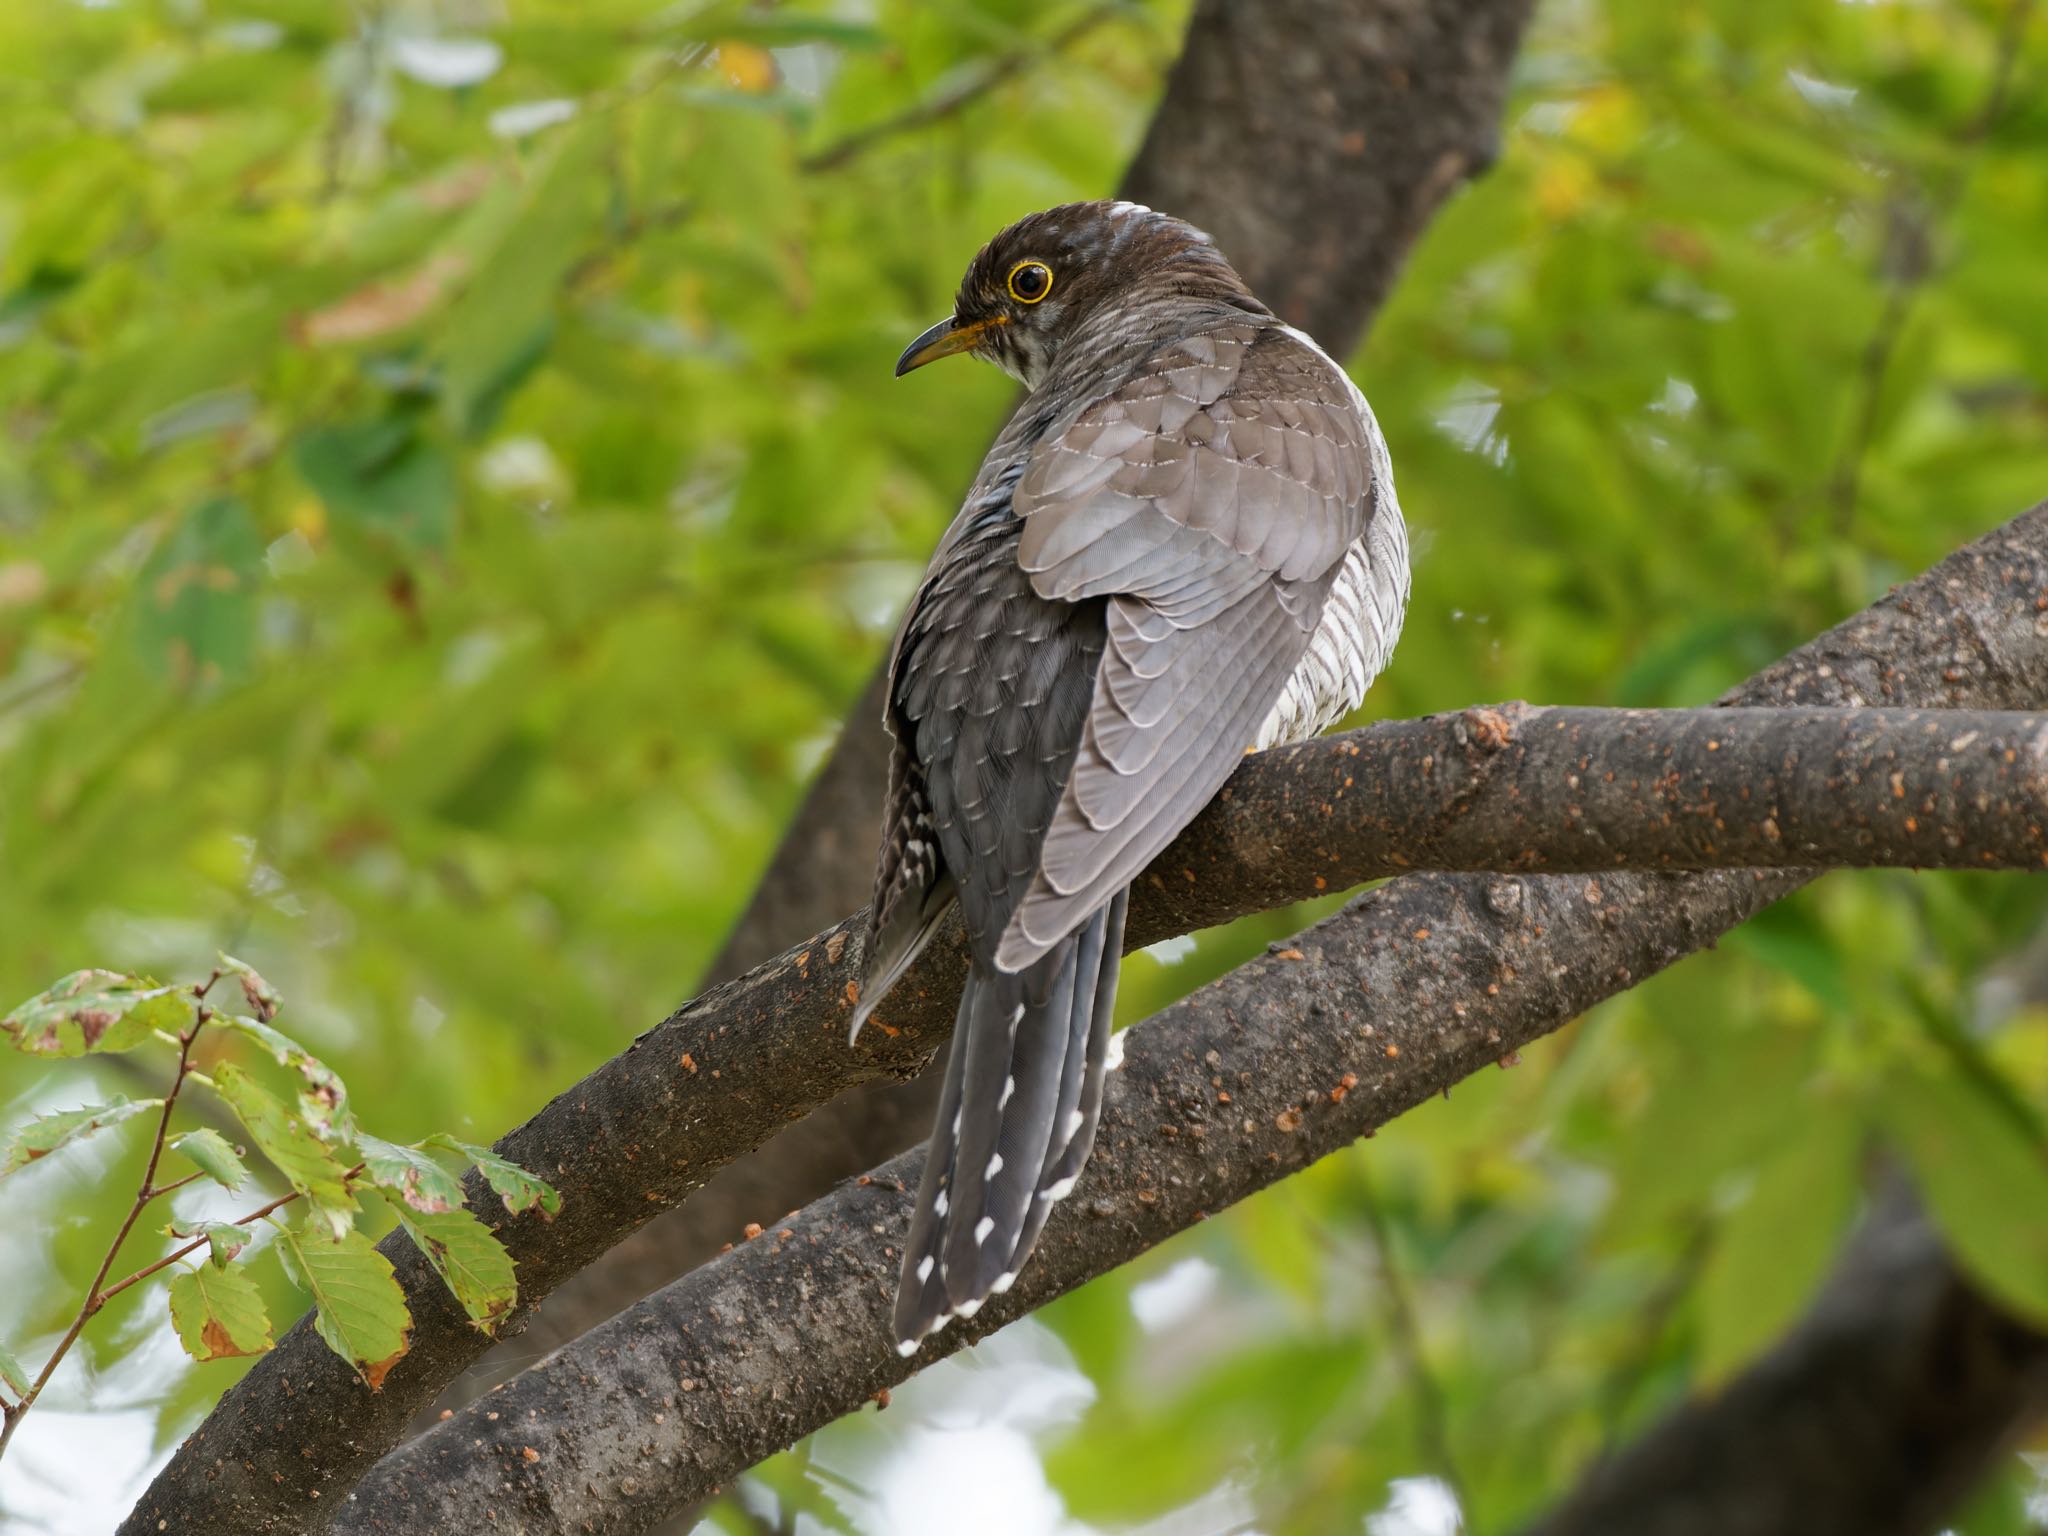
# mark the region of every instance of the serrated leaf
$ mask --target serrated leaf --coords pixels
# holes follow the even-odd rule
[[[0,1379],[19,1396],[25,1396],[30,1389],[31,1383],[29,1376],[16,1357],[5,1346],[0,1346]]]
[[[537,1206],[545,1218],[551,1219],[560,1209],[561,1197],[553,1186],[486,1147],[461,1141],[445,1133],[438,1133],[420,1144],[440,1147],[460,1153],[474,1164],[500,1196],[509,1212],[515,1215]]]
[[[162,1107],[162,1099],[134,1101],[118,1096],[107,1103],[90,1105],[40,1116],[20,1127],[0,1149],[0,1178],[94,1132]]]
[[[217,1131],[211,1128],[200,1128],[173,1136],[167,1144],[169,1149],[180,1154],[215,1181],[231,1192],[238,1190],[248,1181],[249,1173],[237,1150]]]
[[[1887,1085],[1884,1097],[1885,1123],[1906,1153],[1916,1185],[1950,1248],[1968,1271],[2002,1303],[2037,1323],[2048,1324],[2048,1225],[2040,1217],[2048,1208],[2048,1154],[1994,1097],[1956,1072],[1901,1072]]]
[[[100,969],[74,971],[46,991],[15,1007],[0,1023],[0,1028],[17,1050],[33,1055],[67,1057],[128,1051],[150,1039],[160,1029],[176,1035],[188,1027],[196,1015],[196,1003],[188,987],[158,985],[149,980]]]
[[[251,1139],[310,1203],[309,1219],[319,1221],[337,1241],[351,1230],[356,1202],[345,1183],[343,1171],[323,1141],[236,1063],[220,1063],[212,1073],[217,1090],[250,1133]]]
[[[209,1261],[214,1267],[225,1268],[251,1243],[251,1233],[247,1227],[226,1223],[207,1221],[183,1229],[174,1223],[163,1229],[170,1237],[187,1240],[202,1236],[207,1239],[209,1247]]]
[[[260,1354],[272,1347],[270,1323],[259,1290],[245,1270],[208,1264],[176,1275],[169,1287],[170,1312],[176,1331],[187,1352],[200,1361]]]
[[[222,1015],[217,1022],[258,1042],[278,1064],[296,1071],[304,1082],[297,1098],[301,1119],[325,1140],[347,1132],[350,1125],[346,1088],[341,1078],[302,1045],[267,1022],[251,1017]]]
[[[357,1132],[353,1138],[356,1150],[374,1186],[396,1197],[394,1204],[402,1204],[413,1211],[430,1214],[446,1212],[461,1207],[464,1199],[460,1181],[430,1155],[416,1147],[403,1146]]]
[[[383,1378],[408,1349],[412,1320],[390,1264],[361,1233],[351,1230],[338,1241],[328,1241],[323,1231],[294,1226],[281,1230],[279,1248],[289,1273],[313,1298],[316,1330],[336,1353],[351,1362],[373,1390],[380,1388]]]
[[[512,1258],[488,1227],[465,1208],[426,1213],[396,1205],[399,1220],[471,1318],[486,1332],[494,1332],[497,1323],[517,1302],[517,1286]]]
[[[222,973],[235,977],[252,1012],[265,1024],[275,1019],[280,1007],[280,998],[273,986],[250,965],[222,951],[217,958]]]

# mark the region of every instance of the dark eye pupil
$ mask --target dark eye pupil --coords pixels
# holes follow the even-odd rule
[[[1045,267],[1033,264],[1018,269],[1013,282],[1017,294],[1023,299],[1035,299],[1045,292],[1049,280]]]

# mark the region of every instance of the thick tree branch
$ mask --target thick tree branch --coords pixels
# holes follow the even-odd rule
[[[1120,188],[1121,195],[1178,213],[1210,231],[1256,290],[1340,357],[1349,354],[1434,210],[1493,159],[1510,67],[1532,4],[1524,0],[1200,0],[1155,118]],[[753,1212],[790,1209],[923,1137],[937,1096],[935,1076],[906,1082],[890,1079],[857,1087],[707,1185],[685,1207],[643,1229],[567,1286],[516,1350],[569,1338],[709,1256]],[[886,760],[879,671],[853,707],[833,754],[816,778],[705,983],[727,981],[863,903],[871,885]],[[467,1379],[480,1388],[490,1380],[489,1363]]]
[[[2048,1413],[2048,1339],[2007,1316],[1960,1275],[1910,1194],[1896,1187],[1841,1255],[1832,1277],[1802,1322],[1765,1357],[1711,1399],[1689,1401],[1619,1454],[1594,1468],[1566,1503],[1525,1536],[1721,1536],[1734,1531],[1761,1536],[1926,1536],[1950,1516],[2027,1427]]]
[[[1394,882],[1139,1027],[1109,1093],[1097,1149],[1076,1195],[1059,1208],[1017,1287],[927,1346],[916,1364],[962,1346],[1364,1134],[1705,944],[1811,878],[1810,872],[1745,870],[1686,875],[1417,876]],[[356,1492],[341,1529],[399,1532],[415,1520],[467,1529],[488,1509],[509,1529],[639,1531],[911,1373],[890,1345],[886,1311],[920,1153],[903,1155],[621,1314],[513,1381],[470,1409],[388,1458]],[[1817,705],[1883,701],[1959,708],[2048,701],[2048,506],[2027,514],[1761,674],[1735,694],[1736,702]]]

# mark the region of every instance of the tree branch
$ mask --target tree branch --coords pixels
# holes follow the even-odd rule
[[[1812,877],[1806,870],[1743,870],[1686,875],[1619,873],[1598,881],[1538,876],[1412,876],[1370,893],[1284,947],[1187,997],[1135,1031],[1108,1096],[1096,1150],[1074,1196],[1059,1207],[1016,1287],[925,1347],[916,1364],[959,1348],[1372,1130],[1713,940]],[[921,1152],[910,1152],[655,1294],[517,1378],[479,1403],[387,1458],[350,1499],[340,1530],[474,1529],[486,1510],[528,1532],[639,1531],[912,1373],[891,1346],[886,1313]],[[1810,706],[1868,701],[1964,708],[2048,701],[2048,528],[2043,505],[1755,677],[1732,697],[1738,703]],[[930,983],[911,985],[920,1032],[932,1029],[932,998]],[[1241,795],[1203,818],[1212,824],[1244,814]],[[1140,883],[1148,915],[1172,883]],[[1275,755],[1281,774],[1313,748]]]
[[[803,158],[801,169],[813,173],[837,170],[887,139],[948,119],[1031,66],[1059,55],[1109,20],[1128,10],[1128,0],[1105,0],[1080,14],[1047,40],[992,57],[962,79],[898,113],[855,130]]]
[[[1711,1399],[1690,1401],[1613,1458],[1598,1464],[1564,1504],[1524,1536],[1721,1536],[1728,1532],[1814,1536],[1925,1536],[1953,1512],[2024,1429],[2048,1412],[2048,1339],[2004,1314],[1961,1276],[1908,1191],[1895,1186],[1839,1258],[1833,1275],[1801,1323],[1767,1355]]]

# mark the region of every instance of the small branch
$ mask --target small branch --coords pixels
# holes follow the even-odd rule
[[[1131,10],[1125,0],[1107,0],[1082,13],[1048,40],[993,57],[952,86],[900,112],[852,132],[802,159],[800,169],[814,173],[839,169],[883,141],[950,118],[1034,64],[1057,57],[1111,18]]]
[[[208,1246],[210,1239],[200,1237],[107,1287],[101,1294],[101,1304],[141,1281]],[[300,1198],[298,1191],[293,1191],[234,1221],[233,1226],[247,1226],[270,1217],[273,1213]],[[359,1164],[344,1177],[345,1182],[361,1172],[363,1165]]]
[[[0,1458],[4,1455],[12,1435],[81,1334],[85,1324],[103,1308],[112,1293],[102,1289],[125,1242],[146,1206],[160,1192],[153,1183],[166,1143],[170,1121],[191,1066],[192,1045],[212,1014],[201,1004],[190,1027],[178,1036],[179,1053],[174,1081],[165,1096],[157,1122],[145,1169],[130,1207],[111,1242],[73,1320],[23,1398],[8,1411],[0,1428]],[[216,970],[205,983],[194,988],[195,999],[203,999],[220,975]]]
[[[148,1199],[153,1200],[158,1197],[174,1192],[208,1176],[202,1172],[195,1172],[174,1180],[169,1184],[153,1187],[148,1192]]]

